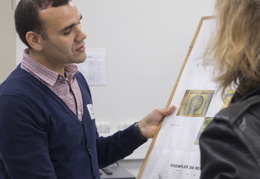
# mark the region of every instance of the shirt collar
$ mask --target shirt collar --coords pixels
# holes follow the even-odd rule
[[[38,78],[49,85],[52,86],[59,80],[63,78],[64,80],[65,78],[56,72],[53,71],[49,69],[32,59],[29,55],[29,49],[25,49],[24,51],[22,60],[21,65],[22,68],[31,73]],[[65,72],[66,78],[70,81],[73,79],[78,70],[78,66],[75,64],[66,64],[65,67]]]

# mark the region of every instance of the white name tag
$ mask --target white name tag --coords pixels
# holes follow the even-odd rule
[[[94,114],[93,105],[91,104],[87,104],[89,105],[86,105],[88,109],[90,116],[90,117],[92,120],[95,119]]]

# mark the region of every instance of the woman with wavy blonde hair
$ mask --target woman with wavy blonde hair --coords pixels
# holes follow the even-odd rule
[[[260,177],[260,61],[260,0],[216,0],[216,32],[214,36],[211,40],[205,54],[205,62],[214,64],[215,79],[224,95],[227,88],[235,86],[237,89],[228,108],[222,110],[215,116],[213,120],[206,128],[202,134],[200,139],[201,159],[201,179],[240,178],[242,179],[249,178],[255,179]]]
[[[239,92],[245,93],[252,88],[259,87],[260,85],[260,20],[260,0],[218,0],[216,4],[217,17],[216,15],[217,23],[217,31],[206,51],[207,62],[215,62],[216,80],[224,90],[233,83],[238,86],[239,83]]]

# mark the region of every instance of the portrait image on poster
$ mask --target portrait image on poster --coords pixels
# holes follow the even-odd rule
[[[187,90],[184,96],[177,114],[177,116],[184,116],[197,117],[201,117],[205,116],[211,100],[214,93],[214,90]]]

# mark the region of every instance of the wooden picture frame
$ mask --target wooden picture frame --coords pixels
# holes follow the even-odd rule
[[[189,121],[193,123],[196,119],[196,133],[183,135],[190,135],[192,139],[190,143],[191,147],[198,153],[198,143],[199,135],[214,116],[221,108],[224,105],[220,94],[217,90],[217,87],[213,81],[210,81],[211,76],[210,71],[206,69],[203,72],[203,67],[198,67],[199,65],[204,66],[199,62],[203,59],[203,54],[214,27],[215,20],[213,16],[206,17],[202,17],[197,28],[177,79],[169,98],[166,107],[177,104],[172,100],[177,96],[176,103],[179,105],[173,115],[165,118],[160,124],[158,130],[151,143],[137,177],[139,179],[150,179],[169,178],[178,178],[185,175],[190,178],[199,178],[200,170],[199,161],[199,155],[194,158],[196,165],[191,165],[195,162],[180,162],[183,160],[179,158],[178,162],[169,162],[166,160],[171,160],[171,153],[166,153],[171,150],[171,146],[160,141],[171,138],[165,131],[170,129],[164,124],[170,120],[175,121],[172,128],[179,130],[181,125],[185,123],[179,121]],[[199,71],[193,72],[195,76],[189,75],[192,80],[194,76],[195,81],[199,82],[199,76],[205,74],[210,76],[204,79],[205,83],[204,87],[196,87],[196,83],[186,88],[184,83],[180,85],[180,82],[189,79],[186,71],[184,75],[185,68],[186,68],[189,61],[194,61],[193,65],[195,64]],[[167,162],[166,166],[174,168],[173,170],[162,169],[162,167]],[[214,105],[214,109],[210,108],[210,105]],[[192,107],[193,112],[187,112],[187,110],[191,110]],[[202,73],[196,76],[196,72]],[[164,139],[161,135],[166,135]],[[194,49],[197,51],[192,54]],[[201,59],[193,59],[198,57]],[[178,122],[180,122],[180,126],[178,126]],[[162,161],[159,160],[162,156]],[[179,87],[183,89],[178,90]],[[185,96],[182,98],[178,96]],[[156,152],[152,153],[154,149]],[[161,134],[160,138],[157,137]],[[161,170],[157,169],[161,167]],[[206,82],[209,81],[209,84]]]

